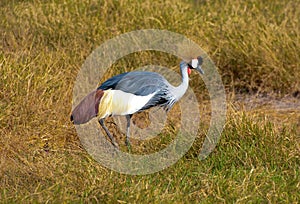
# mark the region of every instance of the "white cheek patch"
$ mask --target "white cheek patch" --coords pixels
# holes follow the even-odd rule
[[[198,64],[198,60],[197,59],[193,59],[191,62],[191,66],[194,68],[196,68]]]

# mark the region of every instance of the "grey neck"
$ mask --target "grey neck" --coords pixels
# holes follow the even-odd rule
[[[174,88],[172,91],[174,95],[176,98],[176,100],[179,100],[185,93],[188,87],[189,80],[188,71],[188,66],[186,62],[182,61],[180,64],[180,69],[182,78],[182,82],[179,86],[175,87]]]

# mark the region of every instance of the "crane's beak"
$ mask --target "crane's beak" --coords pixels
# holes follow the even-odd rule
[[[195,69],[201,74],[202,74],[203,76],[204,72],[202,68],[201,65],[198,65]]]

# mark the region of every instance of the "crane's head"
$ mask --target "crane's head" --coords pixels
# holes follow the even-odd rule
[[[198,57],[193,59],[188,63],[188,66],[189,70],[193,69],[197,70],[200,74],[204,74],[204,72],[201,67],[201,66],[203,62],[203,60],[201,56]],[[190,70],[189,73],[190,75]]]

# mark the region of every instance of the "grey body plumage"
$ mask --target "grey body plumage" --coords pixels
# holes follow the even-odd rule
[[[116,90],[120,90],[124,92],[133,94],[139,96],[146,96],[155,93],[154,95],[139,111],[145,110],[150,108],[154,106],[159,106],[164,107],[167,111],[171,108],[176,100],[176,98],[170,90],[174,88],[164,77],[159,74],[155,72],[137,71],[132,71],[134,72],[129,72],[114,76],[106,81],[98,87],[98,89],[105,90],[112,89]]]

